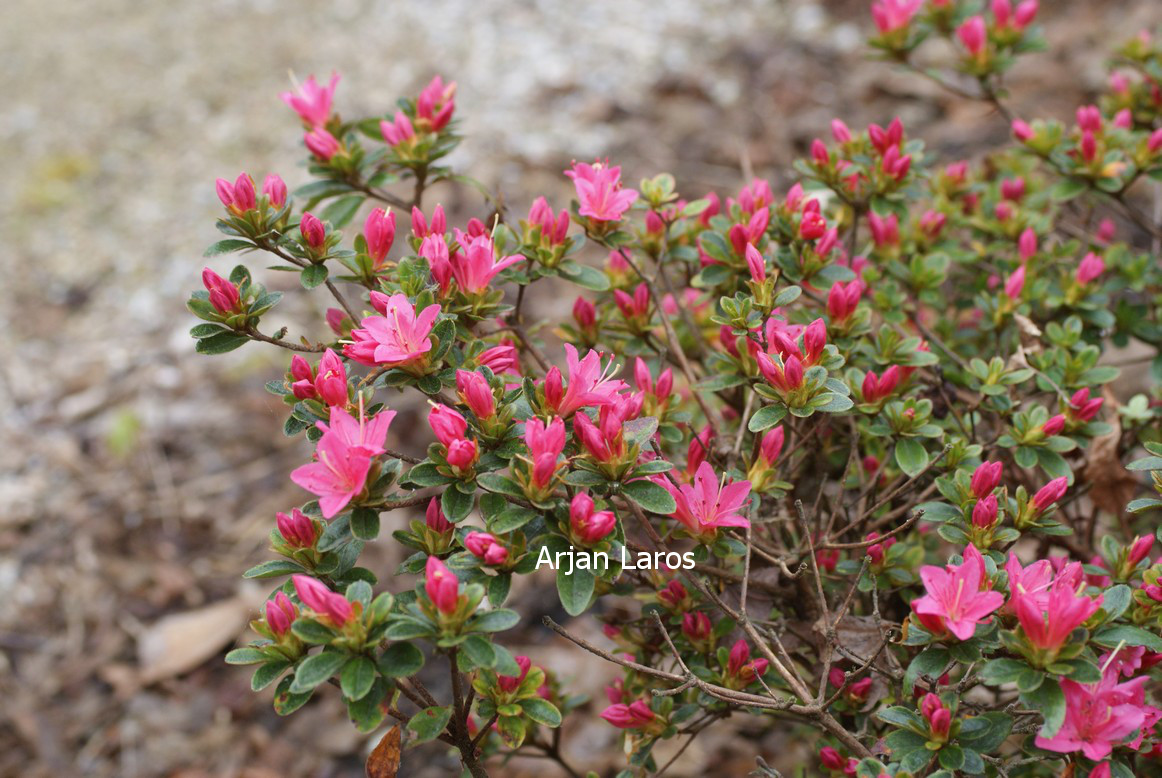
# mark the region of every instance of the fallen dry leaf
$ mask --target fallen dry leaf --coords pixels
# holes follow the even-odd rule
[[[261,592],[248,587],[235,597],[193,610],[166,616],[145,630],[138,638],[138,681],[144,685],[190,671],[214,656],[237,638],[262,600]]]
[[[401,762],[401,745],[402,739],[400,726],[396,724],[381,739],[368,758],[366,765],[366,772],[367,778],[396,778]]]

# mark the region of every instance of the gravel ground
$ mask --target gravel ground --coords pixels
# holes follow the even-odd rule
[[[356,0],[153,0],[7,0],[0,33],[0,232],[6,237],[0,256],[0,440],[0,653],[0,776],[359,776],[364,739],[354,734],[334,700],[323,699],[287,722],[269,712],[267,695],[250,694],[246,675],[219,662],[263,592],[239,586],[238,572],[262,557],[272,513],[299,498],[284,476],[304,452],[280,438],[281,410],[260,390],[276,362],[251,347],[214,360],[194,356],[182,300],[198,284],[201,248],[216,239],[213,177],[278,170],[293,185],[302,182],[297,122],[277,98],[289,74],[343,72],[337,104],[345,115],[378,112],[437,73],[459,81],[458,108],[468,139],[453,161],[522,207],[537,192],[565,196],[561,171],[570,159],[609,155],[625,165],[630,180],[669,168],[692,195],[737,188],[745,169],[785,182],[788,162],[837,114],[854,124],[899,115],[949,157],[964,156],[1007,132],[986,110],[936,96],[930,86],[866,61],[860,42],[868,24],[865,2],[634,0],[378,3]],[[1017,69],[1013,102],[1018,112],[1064,116],[1101,81],[1104,45],[1160,20],[1156,0],[1075,2],[1046,9],[1050,38],[1061,47]],[[691,749],[673,775],[743,775],[757,749],[794,762],[807,756],[784,743],[728,729]],[[590,723],[571,733],[575,763],[599,769],[619,761],[614,732]],[[602,668],[580,670],[576,654],[548,641],[536,655],[563,672],[591,677],[589,691],[598,693]],[[408,761],[402,775],[453,775],[452,763],[437,752]],[[188,641],[206,650],[177,668],[157,662],[156,647]],[[480,206],[469,194],[436,190],[463,215]],[[282,315],[305,315],[308,303],[292,293]],[[514,765],[504,775],[533,774]]]

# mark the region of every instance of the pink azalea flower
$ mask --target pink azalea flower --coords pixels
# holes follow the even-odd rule
[[[204,268],[202,275],[203,284],[209,292],[209,300],[211,304],[219,313],[226,314],[239,313],[241,308],[241,300],[239,291],[237,286],[208,268]]]
[[[561,371],[555,365],[550,369],[543,382],[546,406],[565,419],[582,407],[597,406],[612,402],[617,393],[626,388],[625,382],[613,378],[617,371],[617,366],[612,364],[603,370],[601,362],[602,353],[591,350],[580,360],[576,348],[570,344],[565,344],[568,380],[566,388],[562,386]]]
[[[586,492],[578,492],[573,498],[570,508],[570,527],[575,537],[584,543],[591,544],[599,542],[611,533],[616,526],[616,518],[612,511],[594,511],[594,502]]]
[[[908,26],[923,4],[924,0],[876,0],[871,7],[873,20],[881,34],[886,34]]]
[[[1048,593],[1055,577],[1052,563],[1048,560],[1039,560],[1023,568],[1016,556],[1011,551],[1004,567],[1008,575],[1010,598],[1005,607],[1007,611],[1015,611],[1015,601],[1022,598],[1028,599],[1035,604],[1037,608],[1044,610],[1048,607]]]
[[[456,82],[444,83],[441,77],[437,75],[419,95],[416,102],[416,111],[417,121],[427,125],[433,132],[437,132],[445,127],[451,119],[455,108],[454,97],[457,86]]]
[[[225,207],[233,214],[240,215],[256,208],[257,202],[253,179],[247,173],[241,173],[233,184],[225,179],[219,177],[216,181],[216,190],[219,198]]]
[[[309,127],[317,127],[325,124],[330,117],[334,92],[340,79],[339,74],[333,72],[329,84],[325,87],[320,86],[313,75],[309,76],[303,84],[299,85],[295,92],[286,91],[280,94],[280,98],[299,115],[305,125]]]
[[[587,163],[575,163],[572,169],[565,171],[565,175],[573,180],[580,204],[579,214],[597,221],[619,221],[639,195],[635,190],[623,189],[620,180],[620,166],[608,166],[608,161],[604,163],[598,161],[591,165]]]
[[[380,125],[381,133],[386,143],[394,147],[398,146],[415,137],[415,130],[407,115],[398,110],[393,121],[381,120]]]
[[[319,534],[314,522],[299,509],[295,507],[289,515],[282,512],[276,513],[276,523],[278,531],[288,545],[294,548],[313,548]]]
[[[480,294],[488,290],[489,284],[495,276],[508,267],[525,259],[522,255],[509,255],[497,261],[491,239],[486,234],[472,238],[456,230],[456,237],[464,251],[458,252],[450,258],[451,273],[461,292],[471,295]]]
[[[1073,579],[1077,576],[1059,575],[1042,597],[1022,597],[1017,590],[1013,595],[1013,607],[1026,637],[1033,646],[1042,651],[1054,653],[1060,650],[1068,640],[1072,631],[1082,624],[1099,609],[1103,601],[1102,595],[1092,598],[1079,594],[1077,585]]]
[[[285,205],[287,198],[287,187],[284,181],[276,174],[268,174],[264,181],[262,189],[264,194],[272,206],[277,209],[281,209]]]
[[[1158,710],[1144,703],[1143,685],[1149,680],[1147,675],[1119,684],[1119,667],[1107,666],[1101,681],[1094,684],[1081,684],[1065,678],[1060,681],[1066,704],[1066,716],[1061,728],[1050,738],[1036,736],[1035,743],[1039,748],[1060,753],[1068,753],[1080,750],[1088,760],[1102,760],[1110,754],[1114,745],[1118,745],[1133,732],[1143,727],[1149,718],[1156,719]]]
[[[524,439],[529,451],[529,456],[533,463],[532,476],[532,485],[539,488],[547,486],[551,481],[557,470],[558,459],[564,450],[566,433],[564,421],[556,416],[547,426],[541,419],[533,418],[524,423]]]
[[[360,416],[358,420],[341,408],[333,406],[330,410],[329,425],[317,421],[316,426],[325,433],[333,433],[346,447],[372,457],[385,453],[386,434],[397,412],[390,410],[382,411],[369,419],[363,414],[362,403],[360,401]]]
[[[368,366],[382,365],[391,367],[415,363],[423,359],[432,347],[432,340],[428,337],[441,310],[438,304],[430,305],[417,315],[415,308],[404,294],[398,293],[389,298],[374,291],[372,297],[373,304],[380,301],[383,315],[364,317],[359,328],[352,330],[351,335],[355,342],[344,346],[344,354],[355,361]]]
[[[698,467],[692,484],[673,485],[664,475],[655,476],[654,481],[670,492],[677,504],[677,509],[672,515],[696,538],[714,537],[719,527],[747,527],[751,523],[740,513],[748,504],[751,485],[749,481],[730,482],[725,479],[720,483],[709,463],[703,461]]]
[[[343,433],[329,430],[319,440],[316,449],[316,461],[296,468],[291,474],[291,481],[319,497],[319,504],[324,518],[332,518],[363,490],[373,458],[362,445],[349,445]]]
[[[968,640],[975,634],[976,626],[1004,604],[1004,596],[998,592],[981,590],[986,583],[984,562],[978,550],[971,544],[965,548],[962,565],[945,567],[925,566],[920,569],[920,576],[927,594],[911,603],[914,612],[925,627],[938,634],[947,630],[960,640]]]

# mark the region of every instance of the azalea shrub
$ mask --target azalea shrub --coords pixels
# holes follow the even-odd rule
[[[189,303],[199,353],[223,354],[253,342],[290,352],[286,372],[266,385],[285,402],[284,434],[302,440],[303,464],[289,474],[305,501],[278,514],[269,538],[274,558],[244,573],[277,584],[252,628],[259,638],[227,655],[230,663],[255,665],[253,689],[274,686],[274,709],[287,716],[320,694],[342,697],[355,727],[408,747],[439,739],[475,777],[519,753],[551,759],[572,776],[591,768],[567,759],[560,734],[569,717],[600,715],[624,743],[624,777],[660,773],[705,729],[747,716],[746,732],[782,729],[811,744],[813,775],[1162,776],[1161,710],[1152,692],[1162,674],[1162,557],[1155,543],[1162,488],[1158,392],[1116,400],[1115,346],[1159,375],[1160,226],[1141,199],[1162,176],[1162,45],[1146,31],[1117,48],[1107,92],[1068,120],[1010,115],[1003,76],[1019,57],[1044,49],[1036,1],[875,0],[873,46],[889,64],[932,78],[1011,125],[1011,141],[972,160],[936,159],[898,118],[856,129],[837,118],[794,166],[795,182],[781,191],[756,178],[731,194],[687,192],[666,172],[631,182],[631,160],[575,162],[564,173],[576,194],[569,204],[538,198],[519,213],[445,160],[458,143],[455,84],[438,78],[379,117],[344,119],[335,108],[338,75],[281,96],[302,122],[308,176],[292,194],[279,175],[218,180],[223,238],[206,252],[256,258],[221,275],[208,267]],[[535,632],[617,671],[601,702],[570,691],[572,679],[511,650]],[[282,296],[259,282],[294,272],[303,290],[328,300],[325,321],[272,330],[263,323]],[[426,402],[430,442],[423,457],[405,452],[394,407]],[[509,608],[518,578],[555,587],[560,607],[544,619]],[[457,223],[428,193],[434,184],[484,192],[475,212]],[[406,548],[398,570],[362,566],[360,556],[370,542]],[[946,38],[945,63],[916,65],[932,38]],[[755,751],[755,775],[778,776]]]

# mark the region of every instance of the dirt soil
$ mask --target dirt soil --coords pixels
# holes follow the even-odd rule
[[[263,558],[274,514],[304,497],[285,476],[308,452],[280,435],[284,409],[261,385],[280,371],[281,357],[252,346],[216,359],[194,356],[183,299],[198,285],[202,249],[216,239],[214,177],[278,171],[294,186],[304,182],[297,120],[276,98],[293,74],[343,72],[337,103],[346,116],[379,112],[438,73],[459,81],[458,108],[468,139],[453,160],[522,209],[538,193],[565,202],[564,168],[572,158],[612,157],[632,180],[669,169],[689,196],[735,190],[751,170],[785,189],[790,161],[838,115],[853,126],[898,115],[948,160],[972,155],[1008,133],[989,109],[939,94],[930,84],[869,60],[861,39],[871,24],[864,0],[666,0],[372,2],[368,0],[92,0],[7,0],[0,29],[0,323],[0,748],[0,776],[238,777],[359,776],[372,740],[354,732],[335,696],[325,693],[289,720],[272,713],[269,692],[251,693],[248,672],[222,663],[266,592],[241,582],[240,572]],[[1162,20],[1157,0],[1060,0],[1042,9],[1054,53],[1030,57],[1014,71],[1012,106],[1018,114],[1067,117],[1100,86],[1108,46]],[[751,722],[727,723],[696,741],[669,776],[744,776],[758,753],[785,770],[814,760],[801,743],[763,731]],[[531,627],[512,636],[515,644],[598,700],[611,670]],[[616,732],[589,713],[567,727],[565,753],[574,765],[611,775],[621,762]],[[456,776],[455,763],[439,747],[406,753],[402,776]],[[289,278],[266,280],[289,293],[274,326],[318,314]],[[484,210],[472,192],[436,189],[460,220]],[[553,606],[532,586],[514,592],[515,608],[534,615]],[[552,775],[544,762],[515,763],[492,770],[496,776]],[[420,415],[407,406],[393,427],[422,451],[425,432],[408,435]],[[396,559],[383,550],[372,559],[387,581]],[[600,639],[594,620],[581,618],[572,628]]]

